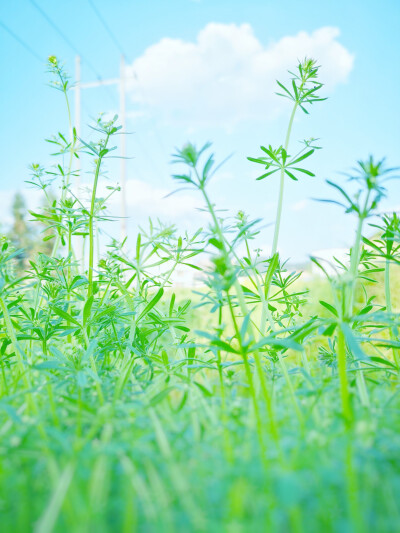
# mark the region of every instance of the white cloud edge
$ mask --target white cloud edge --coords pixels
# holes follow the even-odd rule
[[[277,78],[288,80],[287,69],[293,69],[298,60],[306,56],[314,57],[321,65],[321,81],[325,83],[326,94],[331,93],[338,84],[346,82],[353,67],[354,57],[338,40],[341,31],[336,27],[324,26],[310,33],[301,31],[294,35],[285,36],[275,42],[265,45],[256,37],[250,24],[225,24],[210,22],[199,32],[195,41],[191,42],[173,38],[164,38],[147,48],[128,68],[128,88],[131,98],[138,106],[136,113],[148,112],[167,122],[188,127],[205,126],[217,126],[229,129],[245,120],[264,120],[279,113],[285,102],[275,96]]]

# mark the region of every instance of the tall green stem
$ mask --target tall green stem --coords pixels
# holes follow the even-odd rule
[[[364,217],[360,217],[358,223],[356,233],[355,243],[352,250],[350,263],[351,283],[351,287],[349,292],[348,301],[346,305],[346,311],[350,317],[353,313],[354,301],[357,278],[358,271],[360,260],[360,250],[361,244],[362,232]]]
[[[67,91],[68,90],[64,90],[64,94],[66,102],[68,116],[68,120],[70,136],[70,142],[69,159],[68,170],[66,175],[66,179],[63,184],[63,188],[61,194],[61,203],[63,203],[65,199],[67,189],[68,189],[70,178],[72,168],[73,156],[75,152],[76,140],[77,140],[73,132],[73,128],[70,107]],[[55,239],[53,248],[52,253],[52,258],[56,255],[58,248],[60,244],[60,237],[58,234]],[[63,82],[62,77],[60,82]],[[70,270],[70,267],[67,268]]]
[[[276,424],[272,406],[272,399],[267,384],[259,353],[256,350],[253,354],[255,365],[263,396],[269,417],[269,422],[271,434],[276,442],[278,441],[278,430]],[[222,247],[222,251],[228,264],[231,265],[229,254],[223,233],[213,206],[209,199],[204,187],[199,187],[202,193],[214,223],[216,232],[220,240]],[[249,313],[244,296],[243,290],[238,280],[235,279],[233,287],[234,287],[238,300],[239,306],[244,317],[246,317]],[[250,334],[254,337],[253,328],[251,322],[249,321],[248,329]],[[250,376],[247,371],[246,363],[244,360],[248,380],[253,378],[252,377],[250,372]],[[232,309],[232,316],[235,327],[236,316],[235,316]],[[256,402],[256,398],[254,396],[254,402]],[[256,411],[259,406],[255,406]]]
[[[24,359],[26,359],[26,356],[16,337],[15,331],[9,314],[8,308],[6,303],[2,297],[0,297],[0,308],[3,313],[3,315],[6,327],[7,333],[11,341],[12,346],[18,363],[18,367],[20,371],[24,381],[27,388],[30,388],[30,382],[25,370],[24,363]]]
[[[231,443],[231,438],[230,433],[228,429],[228,425],[229,419],[227,414],[226,403],[226,395],[224,379],[222,362],[221,357],[221,350],[217,349],[218,368],[218,372],[220,385],[221,403],[222,412],[223,428],[223,432],[225,451],[228,462],[233,462],[233,451]],[[221,331],[222,323],[222,301],[218,311],[218,331]]]
[[[254,412],[256,420],[257,431],[259,439],[259,442],[263,458],[265,455],[265,448],[261,417],[253,377],[248,359],[247,352],[243,349],[241,336],[234,311],[229,293],[227,291],[227,298],[232,321],[241,352],[250,393],[253,403]]]
[[[102,156],[99,154],[96,165],[94,181],[93,186],[91,199],[91,203],[89,215],[89,266],[88,279],[89,283],[88,290],[88,298],[93,294],[93,281],[94,259],[94,223],[95,207],[97,191],[98,182],[102,160]],[[106,149],[109,139],[109,135],[107,135],[103,149]]]
[[[282,215],[283,203],[284,186],[285,176],[284,168],[282,168],[280,174],[280,179],[279,194],[275,225],[275,228],[271,256],[273,256],[277,251],[281,220]],[[296,102],[293,108],[290,118],[285,141],[284,149],[287,151],[290,139],[294,118],[298,107],[298,103]]]
[[[362,232],[364,221],[366,216],[370,192],[368,191],[363,211],[360,213],[357,226],[355,242],[351,253],[350,264],[350,271],[351,279],[349,288],[346,287],[344,296],[345,300],[345,306],[344,310],[345,316],[345,320],[350,320],[353,315],[354,307],[354,298],[356,293],[358,269],[360,265],[361,247]],[[343,333],[340,329],[338,336],[338,350],[339,376],[341,383],[341,390],[344,386],[348,387],[347,380],[345,386],[342,373],[346,374],[346,348]],[[365,381],[363,372],[358,361],[356,364],[358,371],[356,374],[356,380],[361,402],[367,408],[369,404],[368,390]],[[342,393],[342,403],[344,402],[343,397],[343,390]],[[345,407],[343,407],[343,412],[345,411]],[[345,415],[348,420],[350,419]]]
[[[343,333],[341,329],[338,330],[337,338],[338,348],[337,347],[338,363],[338,369],[340,385],[340,389],[342,408],[343,415],[347,423],[351,422],[352,418],[352,411],[350,401],[349,389],[347,377],[346,358],[346,354],[345,341]]]

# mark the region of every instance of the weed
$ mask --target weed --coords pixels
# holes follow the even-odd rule
[[[44,242],[53,242],[51,252],[32,255],[24,274],[16,265],[21,254],[5,237],[1,241],[0,270],[0,503],[3,531],[67,532],[112,531],[216,531],[333,532],[396,531],[399,518],[398,489],[400,483],[398,415],[399,406],[399,316],[394,305],[392,281],[399,263],[400,229],[398,214],[378,216],[379,202],[386,193],[384,183],[394,172],[372,158],[360,162],[349,178],[360,185],[354,196],[338,183],[328,182],[341,199],[327,199],[358,219],[357,228],[348,264],[335,260],[335,275],[317,258],[311,258],[326,276],[330,293],[321,297],[318,281],[307,286],[278,253],[285,180],[315,175],[303,165],[318,147],[316,139],[305,140],[299,153],[288,152],[296,111],[309,112],[311,104],[322,101],[316,61],[307,58],[299,63],[288,87],[278,81],[280,95],[294,102],[285,140],[280,147],[262,146],[262,156],[248,159],[265,168],[260,180],[279,175],[279,195],[271,257],[263,257],[253,242],[261,231],[261,220],[252,220],[242,211],[231,217],[221,214],[209,195],[209,182],[219,169],[209,143],[199,149],[190,142],[174,153],[174,164],[179,166],[174,182],[197,191],[209,216],[209,227],[180,235],[175,228],[154,220],[138,231],[133,252],[128,251],[125,243],[112,240],[97,261],[96,250],[101,223],[112,219],[106,212],[107,199],[119,189],[110,186],[107,198],[98,198],[98,186],[116,135],[122,133],[116,117],[106,122],[102,116],[92,125],[97,141],[79,139],[72,123],[69,104],[70,81],[58,59],[53,56],[47,62],[54,86],[65,95],[70,132],[49,138],[57,163],[50,170],[33,163],[29,183],[44,192],[45,204],[30,214],[42,226]],[[73,182],[80,174],[72,168],[75,157],[92,164],[90,198],[85,201],[74,194]],[[196,269],[204,284],[189,297],[173,285],[177,267]],[[369,292],[383,273],[383,302]],[[364,234],[366,221],[370,218],[377,235],[369,240]],[[197,257],[207,256],[209,267],[202,273]]]

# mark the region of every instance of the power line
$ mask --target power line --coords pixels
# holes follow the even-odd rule
[[[79,51],[71,41],[64,33],[54,22],[40,6],[34,0],[30,0],[31,3],[43,17],[48,23],[61,37],[76,54],[81,56],[84,61],[95,74],[100,81],[102,78],[95,68],[87,58],[82,54]]]
[[[98,9],[95,5],[93,0],[88,0],[89,3],[94,12],[107,32],[117,48],[120,52],[123,57],[127,59],[127,54],[111,29],[108,25]],[[141,95],[143,102],[146,103],[147,99],[143,90],[141,84],[140,80],[136,72],[133,72],[133,76],[137,84],[138,91]],[[164,148],[157,126],[154,123],[153,127],[155,136],[159,144],[162,149]]]
[[[120,94],[125,95],[125,79],[126,73],[125,60],[128,56],[112,30],[105,20],[96,6],[93,0],[87,0],[96,16],[119,51],[121,55],[120,86]],[[121,139],[122,164],[121,169],[121,179],[122,195],[126,195],[126,180],[125,155],[126,148],[124,135]],[[122,223],[121,227],[122,233],[122,237],[126,236],[126,224],[125,219],[126,209],[125,196],[122,199]],[[121,99],[120,95],[120,107],[123,130],[126,127],[125,96]],[[142,95],[143,102],[147,101],[146,100],[139,81],[137,74],[133,72],[139,91]],[[154,127],[156,138],[162,148],[164,148],[155,124]],[[152,157],[149,160],[154,164]]]
[[[89,0],[89,3],[94,12],[102,24],[109,35],[111,39],[122,55],[126,57],[126,55],[123,48],[119,42],[115,35],[104,19],[92,0]]]
[[[16,34],[7,26],[1,21],[0,22],[0,26],[10,35],[22,46],[34,57],[43,64],[44,62],[42,58],[26,43]]]
[[[30,0],[31,3],[48,23],[61,37],[75,53],[77,56],[78,54],[94,73],[96,76],[98,81],[104,80],[97,70],[92,64],[76,47],[72,42],[47,14],[34,0]],[[114,102],[114,97],[111,93],[107,87],[107,92]]]

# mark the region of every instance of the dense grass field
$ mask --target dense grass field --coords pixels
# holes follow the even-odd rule
[[[41,225],[50,253],[35,253],[21,266],[22,253],[5,236],[0,243],[0,507],[2,532],[159,532],[394,533],[400,531],[400,406],[399,387],[400,355],[398,306],[400,223],[396,214],[377,215],[385,181],[394,171],[372,158],[357,163],[351,178],[360,188],[354,197],[333,182],[331,201],[359,220],[347,263],[334,262],[335,273],[316,257],[311,259],[324,277],[303,281],[300,272],[292,272],[278,252],[280,223],[284,213],[284,184],[287,179],[308,179],[312,172],[303,167],[318,147],[310,138],[299,153],[289,152],[294,115],[323,104],[316,62],[307,59],[299,63],[288,84],[278,84],[279,92],[294,103],[283,146],[261,148],[261,155],[248,159],[260,168],[260,179],[279,179],[280,186],[271,257],[261,257],[254,244],[260,225],[242,213],[223,220],[208,193],[207,183],[217,168],[209,144],[200,149],[189,143],[175,153],[174,181],[198,191],[209,214],[209,227],[192,235],[179,236],[174,228],[152,223],[129,242],[135,253],[126,253],[126,244],[113,241],[97,261],[97,230],[107,218],[106,199],[98,197],[97,186],[120,129],[117,117],[108,122],[100,118],[94,126],[98,141],[89,143],[78,137],[71,121],[70,131],[53,139],[58,167],[49,169],[33,163],[30,184],[43,190],[45,206],[30,215]],[[75,157],[93,160],[91,196],[86,203],[74,195]],[[207,258],[210,267],[199,273],[205,283],[194,291],[175,289],[173,282],[176,267],[198,269],[199,258]],[[58,59],[50,56],[48,66],[55,86],[68,101],[70,82]],[[364,229],[373,220],[377,237],[367,240]]]

